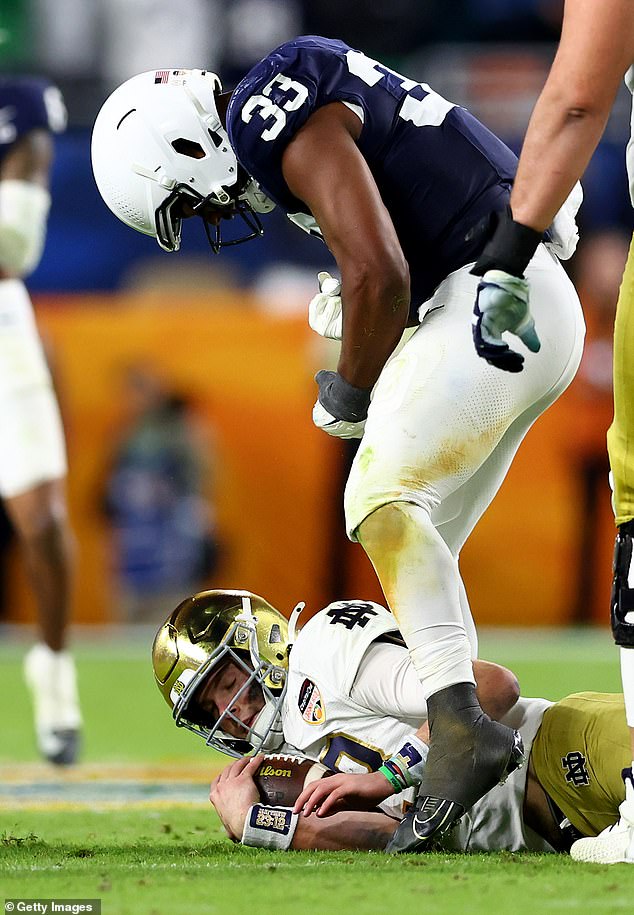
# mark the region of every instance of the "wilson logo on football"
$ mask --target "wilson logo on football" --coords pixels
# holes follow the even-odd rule
[[[318,688],[310,679],[305,679],[300,690],[298,700],[298,706],[302,715],[303,720],[310,724],[321,724],[325,719],[325,712],[321,696]]]
[[[265,765],[260,768],[258,774],[259,776],[268,777],[283,777],[290,778],[293,772],[289,769],[275,768],[269,765]]]

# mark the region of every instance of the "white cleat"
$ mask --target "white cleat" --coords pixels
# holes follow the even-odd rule
[[[54,652],[46,645],[41,643],[33,646],[25,657],[24,666],[25,679],[31,692],[34,708],[35,725],[38,748],[44,758],[57,765],[70,765],[77,761],[80,739],[81,716],[79,705],[74,661],[68,652]]]
[[[623,776],[626,788],[626,799],[619,807],[620,817],[616,823],[602,831],[598,836],[580,839],[573,843],[570,850],[570,854],[573,859],[587,863],[606,864],[629,863],[634,865],[634,786],[631,769],[624,769]]]

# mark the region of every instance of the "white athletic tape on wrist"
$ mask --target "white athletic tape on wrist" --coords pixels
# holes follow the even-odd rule
[[[281,850],[288,850],[292,842],[298,820],[298,815],[293,813],[291,807],[280,807],[255,804],[247,811],[241,843],[245,845]]]
[[[12,277],[22,277],[33,271],[40,260],[45,241],[46,225],[51,200],[49,192],[39,185],[24,180],[1,180],[0,185],[0,268]]]

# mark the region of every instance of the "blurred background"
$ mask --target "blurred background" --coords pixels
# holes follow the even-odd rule
[[[100,200],[90,172],[90,128],[102,100],[123,79],[144,69],[183,66],[216,70],[228,89],[262,56],[284,40],[306,32],[340,38],[469,108],[518,152],[529,115],[552,59],[561,23],[562,0],[374,0],[373,4],[327,0],[89,0],[4,0],[0,9],[0,72],[46,74],[60,85],[69,110],[69,130],[58,138],[46,251],[29,283],[62,403],[68,445],[71,518],[78,541],[78,577],[74,608],[74,623],[94,627],[136,622],[155,627],[184,595],[203,586],[247,588],[261,594],[286,614],[302,599],[315,611],[334,598],[381,598],[377,581],[360,547],[348,543],[343,532],[342,489],[354,447],[323,435],[311,423],[315,371],[332,363],[337,354],[308,330],[306,305],[316,290],[315,272],[330,266],[327,250],[272,213],[263,238],[212,257],[201,227],[186,226],[183,254],[169,258],[153,241],[122,226]],[[477,624],[531,627],[599,624],[609,652],[608,606],[613,540],[605,435],[612,413],[611,346],[615,302],[632,228],[624,160],[631,100],[623,87],[602,142],[586,174],[580,221],[583,241],[568,268],[579,288],[589,326],[586,353],[576,382],[529,434],[501,491],[464,550],[462,568]],[[7,523],[1,527],[1,617],[8,628],[34,621],[33,607]]]

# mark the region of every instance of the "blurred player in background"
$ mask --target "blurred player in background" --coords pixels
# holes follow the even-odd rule
[[[314,783],[299,796],[295,808],[268,813],[252,780],[262,758],[233,762],[212,783],[211,798],[230,836],[246,844],[274,848],[385,849],[399,821],[415,799],[428,755],[427,705],[424,692],[391,614],[378,604],[361,601],[337,601],[317,613],[298,631],[300,604],[289,622],[261,598],[247,592],[206,591],[182,602],[159,630],[152,650],[156,681],[177,722],[203,737],[210,746],[234,757],[260,750],[299,754],[319,762],[340,774]],[[442,840],[442,847],[462,851],[567,851],[575,835],[594,835],[613,819],[623,796],[623,785],[613,763],[629,753],[622,697],[589,693],[572,696],[554,704],[544,699],[518,699],[518,682],[509,670],[483,660],[473,663],[479,698],[486,711],[520,729],[531,761],[476,804]]]
[[[93,131],[92,156],[96,182],[107,204],[125,223],[153,237],[169,252],[179,248],[182,217],[201,215],[214,251],[226,241],[221,222],[240,216],[247,240],[262,231],[258,214],[278,203],[301,228],[324,240],[337,261],[342,281],[321,275],[320,292],[309,306],[314,330],[342,341],[337,372],[319,372],[314,423],[332,436],[363,437],[347,483],[345,505],[348,535],[361,543],[372,561],[430,703],[431,748],[419,803],[426,812],[408,817],[397,840],[400,851],[419,846],[444,829],[516,766],[521,755],[517,733],[484,715],[477,699],[471,660],[477,656],[475,629],[458,565],[459,551],[497,491],[528,428],[571,382],[580,360],[584,330],[579,301],[555,254],[570,255],[577,237],[573,216],[562,212],[550,236],[552,250],[542,247],[533,267],[541,320],[550,327],[540,357],[520,376],[504,376],[475,357],[466,323],[477,282],[468,270],[487,240],[482,218],[507,204],[517,161],[511,151],[468,112],[339,41],[307,36],[284,44],[255,66],[230,94],[221,95],[217,76],[204,71],[160,70],[134,77],[113,93],[100,112]],[[394,357],[405,327],[419,327]],[[551,306],[557,300],[564,320]]]
[[[52,382],[35,324],[32,304],[22,278],[32,272],[38,264],[44,244],[50,200],[48,186],[53,150],[53,134],[65,128],[66,112],[59,90],[43,79],[0,77],[0,428],[0,495],[21,544],[36,601],[41,641],[32,647],[25,660],[25,675],[32,694],[37,740],[41,754],[54,764],[74,763],[78,750],[80,719],[74,662],[64,647],[70,600],[72,549],[65,495],[66,457],[62,424]]]
[[[634,93],[634,4],[629,0],[566,0],[560,45],[544,89],[534,109],[523,147],[508,211],[500,215],[496,231],[473,270],[481,276],[474,319],[474,338],[479,355],[503,369],[510,361],[520,370],[522,357],[512,352],[501,336],[506,330],[521,337],[527,326],[533,326],[527,299],[536,293],[529,276],[523,277],[544,231],[586,167],[602,135],[623,75]],[[631,560],[634,543],[634,242],[633,238],[618,300],[614,339],[614,419],[608,433],[608,448],[614,487],[614,506],[618,531],[615,545],[611,619],[615,641],[620,647],[621,670],[632,749],[632,766],[623,771],[627,792],[619,823],[596,840],[583,842],[572,851],[582,860],[609,863],[622,860],[634,863],[634,656],[634,568]],[[631,137],[626,153],[631,198],[634,204],[634,113]]]

